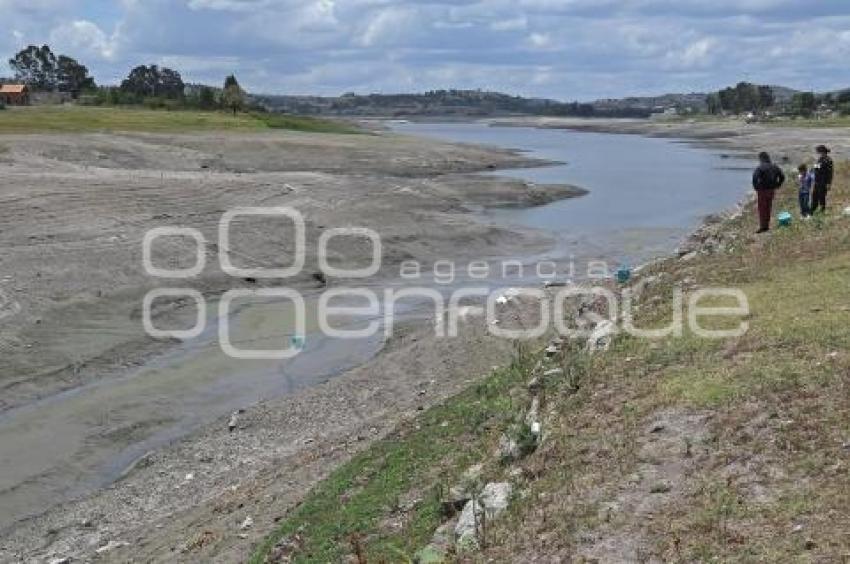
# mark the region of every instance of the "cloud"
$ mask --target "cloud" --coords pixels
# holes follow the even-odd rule
[[[73,52],[76,56],[93,55],[109,60],[115,57],[117,44],[120,36],[117,32],[109,36],[94,23],[86,20],[76,20],[61,24],[50,32],[50,43],[56,51]]]
[[[336,94],[353,90],[359,92],[417,90],[448,87],[497,89],[529,95],[576,99],[716,88],[743,79],[817,89],[845,88],[843,68],[850,51],[850,3],[845,0],[823,0],[813,3],[790,0],[491,0],[52,0],[0,1],[0,19],[11,32],[0,36],[0,54],[7,58],[27,43],[48,43],[87,64],[101,82],[120,80],[132,66],[144,63],[172,64],[189,80],[218,84],[224,75],[234,71],[251,91]]]

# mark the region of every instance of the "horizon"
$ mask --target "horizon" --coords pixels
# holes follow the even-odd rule
[[[88,67],[98,84],[117,84],[138,64],[157,64],[178,70],[186,82],[218,85],[231,72],[249,92],[271,95],[338,96],[347,92],[389,94],[449,89],[501,92],[522,97],[574,101],[710,92],[741,81],[821,92],[846,88],[841,71],[850,48],[850,4],[831,0],[810,7],[790,0],[720,0],[709,6],[697,1],[637,0],[626,2],[578,0],[465,1],[363,0],[151,0],[81,1],[41,0],[25,7],[8,0],[0,0],[0,15],[12,32],[0,38],[0,54],[5,62],[26,45],[50,45],[54,52],[72,56]]]

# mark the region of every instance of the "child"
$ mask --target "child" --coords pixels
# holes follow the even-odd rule
[[[808,170],[807,165],[802,164],[798,167],[799,175],[799,204],[802,218],[807,218],[811,216],[810,199],[811,192],[814,181],[814,174]]]

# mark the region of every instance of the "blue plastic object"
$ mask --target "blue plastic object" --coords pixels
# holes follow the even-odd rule
[[[619,283],[624,284],[630,280],[631,274],[631,270],[627,265],[623,265],[618,268],[616,274],[616,278]]]
[[[792,216],[788,211],[783,211],[777,215],[777,221],[780,226],[789,226],[792,220]]]

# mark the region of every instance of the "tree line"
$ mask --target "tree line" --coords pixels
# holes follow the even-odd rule
[[[156,65],[140,65],[132,69],[119,86],[97,86],[87,67],[68,55],[55,55],[48,45],[39,46],[29,45],[8,61],[16,80],[27,85],[34,92],[57,92],[67,94],[83,103],[95,105],[142,105],[160,108],[194,108],[207,110],[224,109],[237,113],[247,107],[247,95],[233,74],[227,77],[221,89],[203,85],[186,85],[178,71]]]
[[[758,85],[741,81],[737,85],[723,89],[708,95],[706,99],[706,108],[708,113],[713,115],[726,114],[741,114],[745,113],[762,114],[769,111],[779,114],[793,116],[811,117],[820,109],[829,110],[850,116],[850,89],[835,93],[818,94],[811,92],[794,92],[789,99],[779,103],[772,87],[765,85]]]

